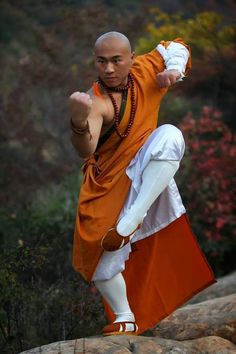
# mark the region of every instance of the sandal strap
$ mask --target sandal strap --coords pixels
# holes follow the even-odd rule
[[[125,333],[137,333],[138,329],[137,323],[133,322],[125,321],[127,322],[117,322],[110,324],[109,324],[103,328],[103,334],[114,333],[114,332]]]

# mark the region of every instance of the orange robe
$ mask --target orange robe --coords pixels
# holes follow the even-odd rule
[[[84,177],[80,192],[74,236],[73,263],[75,270],[81,273],[86,280],[91,281],[93,275],[99,260],[103,252],[100,242],[105,233],[115,224],[127,197],[131,182],[125,172],[127,167],[134,156],[157,126],[157,114],[162,99],[167,90],[158,88],[156,75],[165,69],[163,59],[156,49],[149,53],[137,57],[131,69],[135,84],[136,111],[134,123],[128,137],[122,139],[114,132],[85,163],[83,167]],[[129,302],[139,327],[139,334],[148,329],[170,313],[193,295],[214,282],[214,276],[195,240],[188,222],[186,214],[173,222],[167,227],[143,240],[137,242],[126,264],[126,268],[123,273],[126,283]],[[130,94],[129,92],[125,111],[120,126],[120,131],[125,131],[130,116]],[[109,306],[105,304],[105,309],[110,320],[115,318]],[[186,67],[190,68],[190,59]]]

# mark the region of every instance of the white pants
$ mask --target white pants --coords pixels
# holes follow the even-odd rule
[[[157,128],[149,137],[143,146],[139,150],[125,171],[132,182],[130,190],[124,206],[120,214],[119,219],[122,217],[134,202],[139,192],[142,181],[142,173],[150,160],[165,160],[180,161],[183,157],[185,146],[183,137],[181,131],[174,126],[169,124],[165,124]],[[177,187],[173,178],[167,188],[161,194],[152,205],[143,221],[142,227],[137,231],[132,239],[132,243],[149,236],[162,229],[186,212],[184,207]],[[131,249],[129,242],[126,246],[119,250],[112,252],[104,252],[100,260],[93,276],[92,280],[105,280],[111,278],[118,273],[122,272],[125,268],[125,262],[129,257]]]

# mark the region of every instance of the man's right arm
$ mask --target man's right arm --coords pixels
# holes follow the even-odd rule
[[[78,153],[81,158],[87,158],[95,152],[100,135],[103,122],[103,116],[101,110],[101,105],[99,105],[97,99],[91,99],[90,95],[85,93],[75,92],[70,97],[71,118],[72,132],[71,141],[74,147]]]

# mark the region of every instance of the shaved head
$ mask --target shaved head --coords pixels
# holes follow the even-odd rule
[[[129,71],[132,65],[134,57],[134,54],[131,50],[131,46],[129,41],[127,37],[121,33],[113,31],[115,32],[108,32],[100,36],[96,41],[94,47],[94,58],[95,64],[98,74],[100,78],[107,86],[112,87],[121,87],[126,85],[128,78]]]
[[[129,39],[123,34],[119,32],[113,31],[111,32],[109,32],[105,33],[98,38],[95,43],[94,47],[94,51],[100,47],[100,46],[105,44],[106,43],[108,44],[112,42],[119,42],[122,46],[126,47],[129,52],[131,52],[131,47]]]

